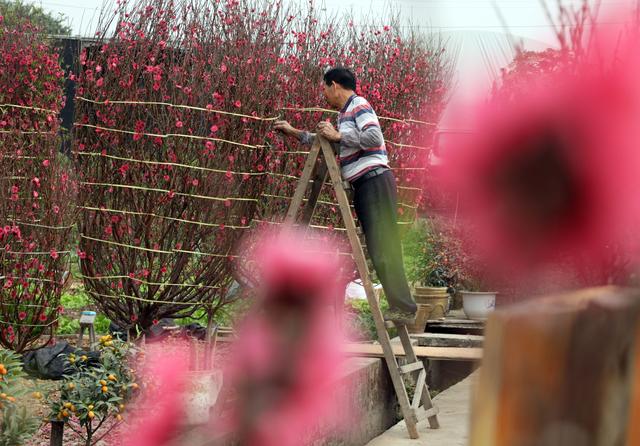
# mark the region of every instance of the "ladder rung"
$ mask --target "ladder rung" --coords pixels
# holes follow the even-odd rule
[[[415,390],[413,397],[413,400],[411,405],[414,409],[418,408],[423,397],[424,392],[428,392],[428,388],[426,385],[426,370],[422,369],[419,373],[416,381]],[[430,398],[427,399],[430,401]],[[426,396],[429,397],[429,395]]]
[[[396,326],[393,321],[384,321],[385,327],[390,329],[391,328],[395,328]]]
[[[402,326],[406,326],[406,323],[400,322],[401,321],[396,321],[386,320],[385,323],[386,328],[396,328]]]
[[[422,361],[417,361],[419,362],[416,362],[400,366],[399,367],[400,373],[404,374],[413,372],[417,370],[420,370],[424,368],[424,365]]]
[[[439,414],[439,410],[437,406],[433,406],[425,411],[427,419],[438,415]]]

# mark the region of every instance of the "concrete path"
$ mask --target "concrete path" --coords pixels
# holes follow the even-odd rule
[[[439,415],[440,429],[431,430],[424,416],[424,411],[420,409],[418,429],[421,437],[417,440],[412,440],[408,438],[404,419],[383,434],[369,442],[366,446],[466,446],[468,442],[468,434],[470,410],[470,398],[472,384],[476,378],[478,370],[466,379],[437,395],[434,400],[440,411]]]

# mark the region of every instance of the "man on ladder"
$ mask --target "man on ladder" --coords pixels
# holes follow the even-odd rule
[[[339,148],[337,153],[343,179],[350,183],[354,191],[353,201],[355,210],[365,236],[368,251],[389,303],[389,311],[384,314],[385,320],[406,324],[414,323],[417,307],[409,289],[403,265],[400,235],[397,226],[397,191],[395,179],[388,165],[388,159],[383,136],[377,116],[368,101],[355,93],[356,85],[355,75],[347,68],[332,68],[324,74],[324,96],[330,106],[340,111],[337,131],[331,123],[323,121],[317,125],[316,132]],[[315,135],[306,131],[294,128],[286,121],[275,121],[275,129],[289,136],[296,137],[304,144],[310,145]]]

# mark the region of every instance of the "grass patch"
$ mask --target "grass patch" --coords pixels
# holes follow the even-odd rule
[[[62,335],[71,335],[78,334],[80,328],[79,319],[80,313],[85,310],[95,311],[98,313],[95,321],[95,326],[96,334],[107,334],[109,331],[110,320],[97,310],[91,299],[85,291],[82,285],[73,288],[67,291],[62,295],[61,304],[64,308],[64,312],[59,319],[59,324],[57,334]],[[214,317],[214,322],[219,326],[231,327],[241,318],[245,315],[251,304],[251,299],[245,298],[236,301],[228,305],[217,311]],[[207,326],[207,315],[204,309],[197,309],[192,316],[183,318],[175,319],[176,325],[185,326],[193,323],[197,323],[205,327]]]
[[[349,327],[349,332],[355,334],[358,340],[378,340],[377,330],[375,324],[368,301],[364,300],[350,299],[345,302],[345,311]],[[388,304],[385,297],[380,300],[380,307],[383,313],[388,309]],[[390,329],[390,336],[395,336]]]
[[[95,307],[82,287],[78,287],[70,290],[64,293],[61,298],[61,304],[65,311],[60,318],[57,334],[62,335],[67,335],[78,334],[80,329],[79,318],[81,311],[87,310],[96,311]],[[107,334],[109,328],[110,320],[102,314],[98,313],[94,325],[96,334]]]
[[[218,310],[214,316],[214,323],[221,327],[232,327],[246,315],[252,303],[251,298],[242,298],[225,306]],[[197,323],[205,327],[207,326],[208,320],[206,311],[201,308],[196,310],[192,316],[175,320],[177,325],[185,326],[193,323]]]

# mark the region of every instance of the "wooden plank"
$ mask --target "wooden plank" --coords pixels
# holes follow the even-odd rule
[[[484,342],[484,335],[462,334],[438,333],[428,333],[410,334],[411,339],[415,340],[419,342],[426,340],[433,340],[454,341],[467,342],[465,341],[474,342]]]
[[[472,404],[470,445],[518,446],[533,445],[629,446],[640,444],[637,416],[640,408],[640,395],[637,390],[640,385],[640,290],[608,287],[577,291],[536,299],[495,312],[490,316],[486,330],[484,358]]]
[[[483,358],[483,350],[480,348],[466,348],[444,347],[413,347],[413,351],[417,357],[439,360],[477,361]],[[349,343],[345,345],[345,352],[351,356],[374,357],[383,357],[382,345],[376,344],[369,344]],[[392,344],[394,356],[405,356],[404,350],[401,344]]]
[[[475,347],[482,348],[484,341],[484,336],[479,335],[461,334],[431,333],[425,333],[421,334],[412,334],[411,336],[412,340],[417,341],[417,345],[435,347]]]
[[[401,373],[404,374],[415,372],[415,371],[424,369],[424,365],[421,360],[413,363],[406,364],[399,367]]]
[[[477,326],[481,327],[485,325],[485,322],[481,321],[467,319],[447,318],[446,317],[441,319],[433,319],[428,321],[428,324],[433,325],[464,325]]]
[[[429,392],[428,388],[426,385],[426,378],[427,374],[426,370],[422,369],[419,373],[418,378],[416,382],[415,389],[412,402],[411,404],[414,409],[418,409],[423,396],[423,392]],[[425,410],[431,409],[433,406],[430,400],[429,403],[429,407],[425,407]]]

